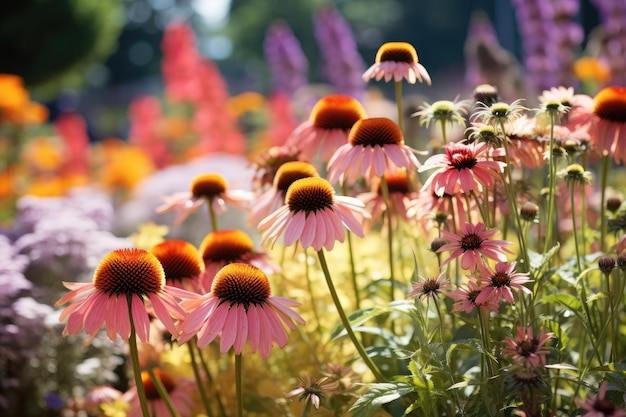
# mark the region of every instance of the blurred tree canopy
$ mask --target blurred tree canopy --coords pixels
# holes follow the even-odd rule
[[[118,36],[124,23],[123,7],[120,0],[21,0],[0,2],[0,48],[2,55],[0,62],[0,72],[16,74],[24,78],[26,85],[42,88],[52,94],[62,87],[76,87],[84,77],[84,72],[90,64],[106,59],[115,48]]]

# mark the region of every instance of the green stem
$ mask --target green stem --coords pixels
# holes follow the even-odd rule
[[[206,376],[207,380],[211,386],[215,386],[214,385],[213,379],[209,368],[203,355],[201,350],[198,348],[198,355],[200,359],[200,363]],[[214,394],[216,399],[218,403],[219,410],[222,416],[226,416],[228,415],[225,410],[225,407],[222,401],[221,396],[218,390],[215,390]]]
[[[606,194],[606,190],[608,178],[609,156],[607,152],[604,152],[602,156],[601,186],[600,217],[600,228],[601,232],[600,243],[600,249],[603,254],[606,250],[606,245],[607,223],[605,206]]]
[[[158,376],[154,372],[153,368],[149,368],[148,372],[152,381],[154,384],[156,389],[169,411],[172,417],[179,417],[178,413],[177,413],[172,404],[169,396],[167,390]]]
[[[208,209],[213,233],[214,232],[218,230],[218,228],[217,217],[212,205],[213,201],[213,198],[208,198],[207,201]]]
[[[360,356],[376,378],[378,382],[385,382],[386,379],[376,365],[368,355],[365,349],[356,336],[352,328],[349,320],[342,306],[331,277],[325,257],[323,249],[320,249],[317,253],[330,293],[343,325],[345,328],[348,335]]]
[[[404,117],[402,107],[402,81],[396,81],[395,84],[395,91],[396,103],[398,115],[398,125],[403,135],[404,135],[403,121]]]
[[[307,288],[309,293],[311,297],[311,305],[315,319],[317,324],[317,328],[320,328],[321,322],[314,293],[313,288],[312,282],[310,274],[310,269],[308,259],[309,261],[309,255],[307,249],[304,249],[305,263],[305,273],[307,281]]]
[[[440,120],[441,129],[442,135],[442,142],[444,146],[447,144],[447,139],[446,124],[445,120]]]
[[[486,352],[484,356],[485,361],[488,375],[489,379],[496,375],[495,374],[493,368],[492,360],[491,356],[492,354],[490,341],[489,322],[488,323],[489,315],[488,311],[486,316],[485,313],[480,307],[477,307],[478,311],[478,315],[480,324],[480,331],[483,344],[483,348]]]
[[[347,231],[347,244],[349,255],[349,261],[351,269],[351,280],[354,291],[355,297],[355,305],[357,310],[360,310],[360,299],[359,288],[356,276],[356,270],[352,234],[350,231]]]
[[[384,175],[381,178],[381,189],[385,205],[385,211],[387,219],[387,245],[389,261],[390,279],[390,297],[391,301],[395,301],[395,289],[396,283],[394,269],[393,240],[392,213],[390,196],[388,184]]]
[[[206,389],[199,370],[195,353],[195,348],[193,344],[197,342],[197,336],[195,336],[193,342],[186,343],[190,354],[192,368],[200,396],[204,407],[208,417],[212,417],[214,416],[207,396]]]
[[[242,354],[235,354],[235,377],[236,387],[237,417],[243,417],[243,399],[242,376]]]
[[[555,203],[556,164],[553,151],[555,142],[554,131],[554,114],[550,111],[550,138],[548,151],[549,155],[549,201],[547,222],[546,237],[544,248],[544,253],[547,253],[548,249],[553,246],[553,227]]]
[[[570,190],[570,198],[572,213],[572,220],[574,241],[575,247],[577,266],[578,276],[582,273],[581,259],[578,238],[576,218],[576,208],[574,195],[575,193],[575,188],[573,184]],[[584,212],[582,215],[584,216]]]
[[[139,362],[139,358],[136,335],[132,311],[132,295],[127,295],[128,311],[130,321],[131,331],[128,343],[129,343],[130,357],[132,365],[136,388],[143,417],[150,417],[147,398],[141,375],[141,371]]]

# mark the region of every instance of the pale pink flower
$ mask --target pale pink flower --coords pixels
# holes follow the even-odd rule
[[[441,196],[445,194],[454,194],[460,191],[469,195],[473,191],[482,192],[483,187],[492,188],[495,180],[500,179],[500,175],[503,171],[505,163],[487,159],[490,147],[485,143],[475,143],[467,144],[450,142],[445,147],[445,154],[436,154],[427,159],[423,165],[419,168],[419,172],[436,169],[424,183],[423,190],[427,190],[431,187],[436,195]]]
[[[114,341],[118,333],[123,340],[128,340],[131,332],[131,325],[129,311],[129,303],[136,333],[142,342],[148,342],[150,327],[150,319],[146,300],[156,316],[173,336],[178,333],[174,320],[183,320],[186,315],[184,310],[178,305],[176,297],[188,296],[194,293],[166,285],[164,270],[157,258],[149,252],[141,249],[120,249],[112,252],[101,261],[94,274],[93,283],[67,282],[62,283],[71,291],[54,304],[60,306],[68,302],[73,302],[61,312],[59,321],[68,321],[63,331],[63,335],[74,335],[79,333],[83,328],[88,335],[94,336],[104,324],[109,338]]]
[[[182,301],[180,305],[190,313],[181,324],[180,344],[186,342],[197,335],[197,345],[201,348],[207,345],[220,335],[220,351],[223,355],[233,347],[235,354],[240,354],[247,343],[254,354],[257,350],[262,358],[269,357],[273,342],[282,348],[288,343],[288,335],[285,327],[295,330],[294,322],[304,326],[305,322],[292,308],[301,305],[293,300],[271,295],[270,285],[266,275],[259,268],[243,263],[232,263],[223,267],[215,276],[210,293],[203,295],[194,295]]]
[[[547,349],[543,348],[546,343],[555,335],[550,332],[548,333],[542,328],[538,337],[534,336],[532,327],[528,327],[525,332],[522,327],[518,326],[515,338],[508,337],[504,339],[504,343],[508,346],[504,348],[502,352],[506,355],[510,356],[517,365],[524,365],[529,368],[546,365],[546,356],[551,352]]]
[[[497,229],[486,230],[485,223],[479,223],[475,225],[466,222],[458,235],[442,229],[443,238],[451,242],[441,247],[438,252],[452,251],[450,257],[442,263],[442,267],[455,259],[461,256],[461,268],[472,271],[477,267],[483,263],[483,256],[490,259],[502,262],[506,261],[506,253],[513,253],[504,247],[512,244],[511,242],[503,240],[488,240],[499,232]]]
[[[216,215],[223,214],[226,209],[226,202],[238,208],[247,209],[253,197],[252,193],[246,190],[230,189],[226,180],[222,175],[215,173],[211,173],[198,176],[192,181],[190,192],[180,192],[168,197],[164,197],[165,203],[156,209],[157,213],[163,213],[173,211],[179,213],[174,222],[175,225],[179,225],[191,214],[196,211],[206,202],[209,204]]]
[[[304,248],[313,247],[317,252],[323,247],[331,251],[336,241],[343,242],[345,238],[345,227],[359,237],[364,237],[362,220],[368,216],[364,209],[364,204],[358,199],[345,196],[337,196],[332,186],[327,180],[317,177],[310,177],[297,180],[288,189],[285,200],[285,205],[261,221],[258,227],[262,235],[262,243],[269,242],[274,244],[278,237],[284,233],[284,244],[289,246],[297,242]]]
[[[361,104],[353,97],[338,94],[325,96],[318,101],[310,112],[309,119],[298,126],[287,139],[285,145],[294,147],[300,151],[301,158],[310,161],[319,153],[324,162],[328,161],[337,148],[347,143],[348,139],[348,134],[355,122],[366,117],[366,113]]]
[[[302,161],[290,161],[282,164],[277,170],[273,179],[272,187],[266,190],[251,203],[249,218],[250,225],[258,225],[261,220],[285,204],[285,197],[288,187],[295,181],[302,178],[313,177],[318,177],[319,175],[316,168],[312,164]]]
[[[412,284],[412,290],[407,295],[408,298],[415,297],[420,297],[418,298],[427,297],[438,298],[440,293],[448,293],[451,289],[450,282],[445,278],[446,272],[444,271],[439,274],[436,278],[427,278],[420,276],[418,282]]]
[[[417,52],[411,44],[404,42],[389,42],[382,45],[377,52],[374,64],[368,69],[364,73],[362,77],[366,82],[372,79],[378,81],[384,78],[385,82],[393,81],[400,82],[404,79],[410,84],[414,84],[418,81],[425,82],[429,85],[431,84],[431,79],[427,71],[423,65],[419,63]]]
[[[497,311],[499,306],[499,301],[492,299],[488,299],[479,304],[476,300],[484,288],[479,286],[474,280],[468,280],[467,284],[467,288],[463,287],[459,287],[455,291],[445,294],[449,297],[457,301],[452,308],[452,312],[464,311],[469,315],[476,307],[486,311]]]
[[[356,122],[350,131],[348,143],[338,148],[331,158],[328,164],[328,179],[331,183],[340,182],[354,183],[358,180],[363,179],[369,182],[374,178],[383,176],[387,172],[394,172],[402,168],[409,170],[414,169],[420,166],[419,162],[414,154],[415,150],[405,145],[402,132],[397,124],[389,118],[378,117],[362,119]]]
[[[199,280],[201,291],[198,293],[204,293],[210,291],[214,277],[221,268],[230,263],[244,263],[252,265],[260,269],[267,274],[280,272],[280,266],[273,264],[270,260],[270,256],[265,252],[255,250],[253,240],[248,234],[241,230],[234,229],[232,230],[217,230],[206,235],[201,242],[199,249],[200,256],[204,263],[205,270]]]
[[[197,390],[197,385],[193,379],[182,377],[177,378],[164,372],[158,368],[154,368],[153,371],[155,375],[161,382],[167,392],[172,406],[176,411],[180,417],[194,417],[195,397]],[[166,416],[170,415],[169,409],[158,392],[155,385],[147,371],[142,371],[141,376],[147,399],[148,408],[153,416]],[[143,417],[136,386],[132,386],[124,395],[124,398],[130,406],[126,417]]]
[[[532,282],[528,273],[523,273],[515,272],[516,262],[497,262],[493,271],[484,264],[479,264],[476,276],[478,282],[483,284],[484,289],[479,296],[476,301],[480,303],[489,298],[494,298],[499,302],[501,296],[512,305],[515,301],[512,290],[513,288],[529,294],[533,292],[530,289],[524,286],[525,283]]]
[[[622,417],[626,416],[626,410],[622,408],[621,409],[606,398],[606,393],[608,382],[604,381],[600,386],[597,396],[592,395],[588,395],[585,403],[577,399],[576,404],[584,410],[587,411],[580,417]]]

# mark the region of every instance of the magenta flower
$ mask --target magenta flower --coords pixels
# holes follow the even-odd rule
[[[284,325],[293,330],[295,326],[293,322],[304,325],[305,321],[290,308],[301,305],[293,300],[271,295],[270,285],[266,275],[259,268],[243,263],[232,263],[223,267],[215,276],[210,293],[203,295],[194,294],[181,302],[181,306],[190,313],[182,323],[179,342],[183,343],[198,335],[198,347],[202,348],[220,336],[220,353],[226,353],[233,347],[235,354],[240,354],[247,342],[253,353],[258,351],[263,358],[269,357],[274,342],[282,349],[288,342],[288,335]]]
[[[475,142],[470,144],[456,143],[452,142],[445,145],[445,154],[436,154],[427,159],[423,165],[419,168],[419,172],[437,168],[424,183],[423,188],[425,190],[432,186],[434,193],[439,196],[446,194],[453,195],[460,191],[469,195],[473,191],[482,192],[483,187],[492,188],[495,180],[499,179],[505,164],[502,162],[486,159],[490,147],[485,143],[479,143]]]
[[[437,252],[453,251],[448,259],[442,263],[442,267],[455,259],[461,256],[461,268],[469,270],[473,270],[483,263],[482,256],[496,261],[505,262],[507,253],[513,253],[504,247],[511,245],[511,242],[503,240],[490,240],[488,239],[498,233],[497,229],[486,230],[485,223],[480,223],[473,225],[469,223],[465,223],[460,234],[456,234],[442,229],[443,238],[451,242],[441,247]]]
[[[493,271],[484,264],[479,264],[478,267],[477,281],[485,285],[483,290],[476,301],[480,303],[489,298],[494,298],[499,302],[501,297],[511,304],[515,302],[512,289],[517,289],[529,294],[533,292],[522,284],[532,281],[527,273],[522,273],[514,272],[516,264],[516,262],[498,262]]]
[[[445,295],[457,301],[452,308],[452,312],[464,311],[469,314],[477,307],[486,311],[497,311],[499,306],[499,301],[492,299],[487,299],[480,303],[476,302],[478,297],[484,288],[479,286],[474,280],[469,280],[467,283],[467,288],[461,287],[454,291]]]
[[[607,381],[604,381],[600,386],[599,391],[597,396],[589,395],[584,403],[582,401],[576,400],[576,404],[584,410],[587,411],[580,417],[622,417],[626,416],[626,410],[620,408],[607,399],[606,400]]]
[[[420,166],[413,149],[405,145],[403,135],[397,124],[389,118],[379,117],[358,120],[350,131],[348,143],[338,148],[331,158],[328,164],[328,179],[332,184],[338,181],[352,183],[360,179],[370,181],[375,178],[383,176],[387,171],[394,172],[402,168],[410,170]]]
[[[284,244],[289,246],[297,242],[304,248],[313,247],[317,252],[323,247],[331,251],[336,241],[343,242],[345,238],[345,227],[360,237],[364,237],[362,221],[368,215],[364,210],[364,204],[358,199],[345,196],[336,196],[333,187],[327,180],[317,177],[310,177],[297,180],[292,183],[287,192],[285,200],[285,205],[261,221],[258,227],[262,235],[262,243],[269,241],[273,244],[280,235],[284,233]]]
[[[128,340],[131,332],[131,313],[137,335],[141,341],[147,342],[149,338],[150,320],[146,303],[147,298],[154,313],[172,335],[176,335],[178,331],[173,321],[185,319],[185,311],[178,305],[176,297],[190,296],[194,294],[178,288],[165,285],[166,279],[164,270],[157,258],[149,252],[141,249],[121,249],[112,252],[103,259],[97,268],[92,283],[66,282],[62,283],[71,291],[54,304],[58,306],[74,301],[61,312],[59,321],[67,321],[63,335],[77,335],[83,328],[88,335],[94,336],[104,323],[108,337],[113,341],[118,333],[123,340]],[[132,307],[129,315],[129,302]]]
[[[503,348],[503,353],[511,357],[517,365],[524,365],[529,368],[546,365],[546,357],[551,351],[542,347],[554,336],[552,332],[548,333],[542,328],[538,337],[534,336],[532,327],[527,328],[525,332],[522,327],[518,326],[515,339],[509,337],[505,338],[504,343],[509,347]]]

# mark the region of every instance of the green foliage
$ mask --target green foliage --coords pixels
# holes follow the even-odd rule
[[[117,40],[124,21],[120,0],[24,0],[4,2],[0,7],[0,45],[3,55],[0,65],[0,72],[20,75],[28,86],[39,86],[46,85],[50,91],[53,83],[75,84],[84,78],[84,72],[90,64],[104,60],[115,49]],[[72,78],[70,74],[81,74]]]

